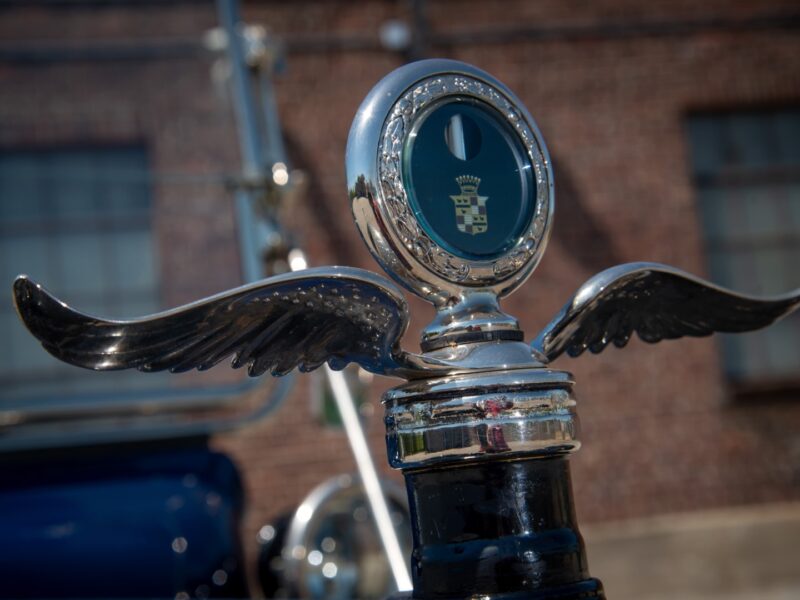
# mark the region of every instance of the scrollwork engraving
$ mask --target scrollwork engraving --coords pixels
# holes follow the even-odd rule
[[[425,267],[449,281],[457,283],[468,281],[472,285],[491,285],[502,279],[512,276],[536,256],[542,243],[549,210],[549,195],[546,164],[543,154],[529,125],[512,103],[500,92],[489,84],[465,75],[446,75],[421,81],[406,92],[393,106],[383,128],[380,140],[379,176],[385,200],[384,204],[390,221],[402,243]],[[444,250],[423,231],[409,207],[409,200],[403,182],[401,155],[408,135],[421,111],[433,102],[455,93],[470,95],[490,105],[504,116],[519,135],[528,152],[535,170],[536,192],[536,204],[535,217],[529,228],[507,255],[493,261],[471,261],[460,258]]]

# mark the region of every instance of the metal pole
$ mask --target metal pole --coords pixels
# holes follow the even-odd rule
[[[241,22],[237,0],[218,0],[217,4],[220,22],[227,36],[227,49],[230,63],[235,111],[238,129],[242,164],[245,178],[259,178],[264,176],[265,168],[259,134],[256,108],[250,85],[240,31]],[[254,209],[256,192],[240,188],[235,195],[237,219],[240,235],[240,251],[243,274],[246,283],[263,278],[260,247],[257,234],[257,216]]]
[[[371,457],[364,432],[354,405],[354,401],[342,372],[334,371],[325,365],[324,370],[342,419],[343,424],[362,480],[382,544],[384,548],[398,591],[409,591],[413,589],[408,567],[399,542],[378,477],[376,469]]]
[[[266,131],[266,145],[265,152],[269,158],[271,158],[273,163],[281,162],[288,167],[282,134],[279,121],[276,101],[270,73],[259,69],[258,78],[260,86],[261,100]]]

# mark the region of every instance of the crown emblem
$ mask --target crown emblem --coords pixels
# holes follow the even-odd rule
[[[463,175],[456,177],[456,181],[459,185],[463,194],[476,193],[481,180],[480,178],[475,176],[469,175]]]
[[[463,233],[474,235],[486,232],[488,228],[488,221],[486,205],[487,197],[478,195],[478,189],[481,179],[471,175],[462,175],[455,178],[456,183],[460,186],[461,194],[450,196],[454,203],[457,229]]]

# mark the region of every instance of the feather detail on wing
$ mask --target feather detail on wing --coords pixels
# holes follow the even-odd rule
[[[708,336],[715,332],[744,332],[767,326],[800,306],[800,290],[779,297],[759,298],[742,295],[719,287],[675,268],[654,263],[633,263],[617,266],[597,274],[582,285],[573,297],[531,344],[544,360],[551,361],[564,352],[575,358],[587,349],[596,354],[612,343],[618,347],[625,346],[634,332],[645,342],[651,343],[688,336]]]
[[[400,354],[399,341],[408,323],[407,304],[400,291],[389,281],[370,272],[354,268],[334,267],[307,270],[274,277],[155,315],[126,321],[105,320],[75,311],[23,275],[14,282],[14,294],[18,313],[30,331],[54,357],[71,364],[97,370],[138,369],[142,371],[171,371],[206,370],[231,355],[233,368],[247,366],[249,376],[258,376],[268,371],[281,376],[296,367],[303,371],[312,370],[327,362],[334,368],[343,368],[348,362],[356,362],[369,371],[381,373],[396,367],[395,357]]]

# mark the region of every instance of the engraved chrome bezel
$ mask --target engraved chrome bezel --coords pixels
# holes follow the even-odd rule
[[[361,234],[375,258],[392,277],[413,292],[441,307],[474,290],[488,290],[500,297],[510,293],[529,276],[540,260],[548,239],[554,204],[553,179],[549,157],[543,140],[535,123],[520,101],[501,83],[483,71],[461,62],[446,60],[426,60],[401,67],[378,83],[362,104],[351,128],[347,152],[347,175],[354,216]],[[505,252],[490,259],[469,259],[452,254],[430,237],[420,225],[410,204],[403,173],[403,157],[409,136],[426,116],[426,111],[432,104],[468,98],[485,104],[507,122],[525,148],[532,167],[536,199],[530,223]]]

